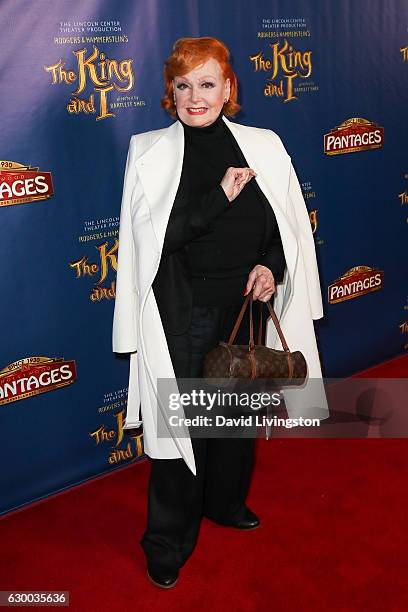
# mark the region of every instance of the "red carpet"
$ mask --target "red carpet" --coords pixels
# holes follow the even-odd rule
[[[143,553],[138,541],[144,528],[148,462],[131,466],[9,515],[1,520],[1,590],[70,590],[70,609],[76,611],[193,610],[282,611],[325,610],[361,610],[395,611],[408,607],[407,561],[408,539],[407,519],[408,513],[407,474],[408,470],[408,439],[329,440],[307,439],[258,440],[256,465],[248,505],[259,514],[263,524],[260,529],[248,533],[221,527],[203,519],[197,548],[181,572],[178,584],[171,590],[160,590],[146,580]],[[406,376],[408,359],[386,363],[384,369],[369,370],[369,376]]]

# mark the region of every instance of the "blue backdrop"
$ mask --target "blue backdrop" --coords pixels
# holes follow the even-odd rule
[[[216,36],[228,45],[239,82],[242,110],[234,121],[272,129],[281,136],[298,173],[314,230],[326,316],[316,323],[324,375],[345,376],[407,351],[406,237],[408,216],[405,95],[408,75],[408,4],[402,0],[368,2],[347,0],[341,2],[260,0],[225,2],[186,0],[123,1],[115,5],[105,0],[73,0],[69,3],[3,0],[0,6],[3,45],[0,60],[2,129],[0,133],[1,187],[2,336],[0,373],[1,489],[0,511],[4,513],[77,483],[143,458],[142,437],[123,436],[129,360],[111,353],[111,338],[119,215],[127,150],[131,134],[170,125],[172,120],[161,108],[163,64],[177,38],[185,36]]]

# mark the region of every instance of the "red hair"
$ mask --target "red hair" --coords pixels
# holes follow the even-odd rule
[[[183,76],[208,59],[213,58],[219,62],[224,79],[230,78],[230,96],[228,102],[224,104],[223,111],[224,115],[233,116],[239,111],[241,107],[237,102],[238,85],[236,76],[229,62],[230,52],[224,43],[218,39],[213,37],[202,37],[200,38],[181,38],[177,39],[173,46],[173,52],[166,60],[164,66],[165,94],[161,100],[161,106],[174,118],[176,118],[176,109],[173,96],[174,96],[173,79],[176,76]]]

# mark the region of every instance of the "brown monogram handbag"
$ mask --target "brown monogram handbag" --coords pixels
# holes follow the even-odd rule
[[[222,341],[204,357],[203,374],[204,379],[224,378],[253,379],[259,378],[272,379],[279,379],[279,386],[301,386],[305,380],[307,373],[307,364],[303,354],[299,351],[291,352],[286,342],[276,315],[269,300],[266,303],[282,344],[284,350],[276,350],[262,345],[262,308],[263,302],[260,302],[261,311],[258,335],[258,343],[254,345],[252,305],[252,290],[245,299],[227,343]],[[250,334],[249,345],[237,345],[233,343],[249,301],[250,307]]]

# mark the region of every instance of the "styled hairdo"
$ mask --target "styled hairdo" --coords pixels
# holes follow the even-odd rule
[[[213,58],[219,62],[225,80],[230,78],[230,94],[228,102],[224,104],[223,113],[228,116],[233,116],[238,113],[241,107],[237,102],[238,85],[236,76],[229,62],[230,52],[224,43],[218,39],[213,37],[202,37],[198,38],[181,38],[177,39],[173,46],[173,52],[166,60],[164,66],[165,94],[161,100],[161,106],[174,118],[176,118],[176,109],[173,97],[174,90],[173,85],[173,78],[176,76],[183,76],[208,59]]]

